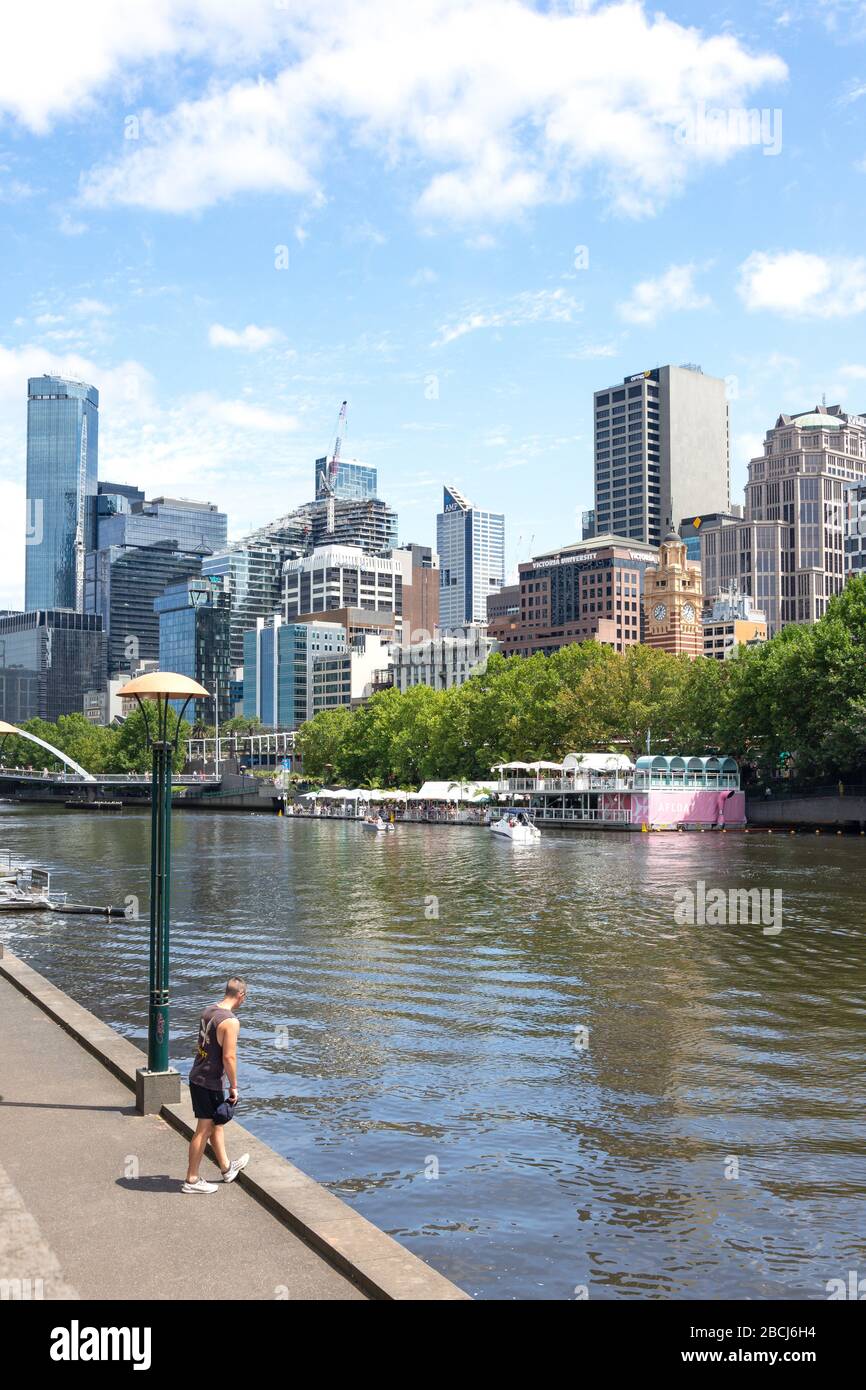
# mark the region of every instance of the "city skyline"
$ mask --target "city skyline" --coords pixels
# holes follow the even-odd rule
[[[535,553],[580,539],[580,510],[592,506],[592,392],[635,371],[692,361],[729,384],[732,501],[741,502],[748,464],[776,415],[806,410],[824,397],[854,412],[866,407],[866,367],[857,329],[866,305],[866,267],[857,235],[865,189],[862,67],[864,34],[851,5],[730,7],[710,19],[673,4],[665,21],[640,6],[581,5],[570,13],[495,0],[396,16],[377,3],[322,6],[299,39],[299,6],[251,3],[240,17],[204,0],[178,6],[145,38],[132,11],[79,34],[50,14],[38,45],[23,18],[9,31],[7,75],[0,80],[0,223],[8,289],[0,329],[0,527],[7,554],[0,604],[22,606],[25,419],[23,382],[46,371],[91,382],[100,390],[102,477],[141,483],[149,494],[211,499],[229,513],[232,540],[308,500],[311,465],[330,449],[339,401],[351,402],[345,454],[378,469],[380,492],[401,515],[401,538],[430,544],[443,481],[509,516],[505,574]],[[757,206],[775,209],[770,230],[754,217]]]

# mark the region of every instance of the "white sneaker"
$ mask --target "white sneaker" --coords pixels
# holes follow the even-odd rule
[[[233,1182],[239,1173],[248,1165],[250,1157],[249,1153],[245,1153],[239,1158],[231,1162],[228,1170],[222,1176],[222,1181],[225,1183]]]
[[[182,1192],[186,1194],[202,1193],[207,1194],[213,1193],[217,1191],[217,1185],[200,1178],[194,1183],[187,1181],[182,1186]]]

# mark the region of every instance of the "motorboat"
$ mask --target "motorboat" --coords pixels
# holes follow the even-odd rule
[[[379,815],[365,817],[362,823],[364,829],[376,832],[393,832],[395,828],[392,822],[386,821]]]
[[[520,808],[503,808],[499,814],[498,818],[490,822],[489,828],[492,834],[516,843],[534,843],[541,839],[541,833],[538,827],[534,824],[528,811]]]

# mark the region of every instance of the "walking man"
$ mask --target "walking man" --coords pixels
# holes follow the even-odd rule
[[[194,1113],[198,1121],[196,1131],[190,1143],[187,1178],[182,1188],[183,1193],[214,1193],[218,1185],[199,1177],[199,1167],[209,1140],[226,1184],[232,1182],[250,1161],[248,1153],[229,1163],[225,1147],[223,1126],[232,1115],[226,1111],[236,1105],[238,1098],[237,1071],[237,1042],[240,1026],[236,1014],[246,999],[246,982],[242,977],[232,976],[227,982],[222,1000],[207,1007],[201,1015],[196,1053],[188,1078]],[[228,1106],[226,1106],[226,1085],[228,1089]]]

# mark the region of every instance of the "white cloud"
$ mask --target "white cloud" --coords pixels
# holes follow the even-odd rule
[[[856,364],[844,365],[840,370],[842,375],[851,379],[860,380],[866,380],[866,365]]]
[[[283,337],[278,329],[271,327],[260,327],[254,324],[250,324],[238,331],[226,327],[216,322],[209,329],[209,342],[212,347],[238,348],[251,352],[259,351],[278,342]]]
[[[825,256],[798,251],[773,252],[753,252],[739,268],[738,294],[749,312],[765,310],[791,317],[830,319],[855,315],[866,309],[866,259]]]
[[[669,312],[707,308],[711,303],[709,296],[698,292],[694,283],[696,268],[694,264],[671,265],[660,277],[647,279],[636,284],[629,299],[619,304],[618,311],[622,318],[630,322],[640,324],[654,324],[662,314]]]
[[[112,307],[99,300],[85,297],[75,302],[71,307],[71,312],[83,317],[106,316],[112,314]]]
[[[546,321],[550,322],[571,323],[582,311],[582,305],[562,289],[551,291],[524,292],[515,296],[502,308],[473,309],[457,322],[441,326],[431,346],[443,346],[479,329],[512,327]]]
[[[100,206],[122,204],[189,213],[242,193],[277,192],[315,199],[325,155],[336,144],[374,151],[387,169],[402,163],[419,171],[418,213],[426,221],[482,222],[510,218],[538,205],[574,198],[590,187],[621,213],[638,217],[654,212],[698,169],[734,157],[738,145],[677,139],[683,117],[703,103],[739,109],[754,90],[784,81],[788,69],[775,55],[751,52],[730,32],[707,36],[629,0],[542,9],[522,0],[426,0],[397,8],[390,0],[329,0],[314,7],[300,0],[247,0],[242,8],[220,0],[91,0],[87,26],[72,35],[61,0],[44,0],[40,42],[34,43],[29,20],[17,19],[0,55],[0,105],[37,131],[88,103],[108,84],[134,75],[140,86],[170,58],[195,59],[209,81],[205,89],[166,112],[140,110],[138,139],[123,141],[123,152],[90,170],[82,180],[83,201]]]
[[[410,287],[418,287],[436,282],[438,277],[435,271],[428,267],[422,267],[409,280]]]

